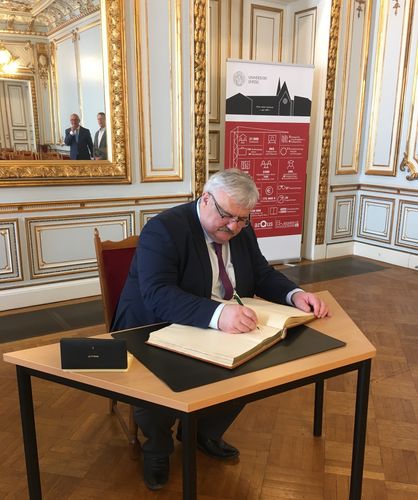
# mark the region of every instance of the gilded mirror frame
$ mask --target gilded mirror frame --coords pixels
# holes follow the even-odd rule
[[[108,76],[108,105],[106,109],[110,119],[112,142],[112,161],[102,160],[91,161],[69,160],[26,160],[20,161],[4,160],[0,161],[0,186],[72,185],[89,184],[127,184],[131,182],[131,172],[129,162],[129,138],[126,85],[126,65],[124,0],[101,0],[101,15],[103,35],[103,40],[107,41],[103,48],[103,55],[104,69]]]

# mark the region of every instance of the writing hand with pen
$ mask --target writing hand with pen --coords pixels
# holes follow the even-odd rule
[[[250,308],[245,306],[236,291],[234,289],[234,293],[233,297],[238,304],[226,304],[223,308],[218,321],[218,326],[219,330],[230,333],[245,333],[258,328],[257,323],[258,321],[256,313]]]

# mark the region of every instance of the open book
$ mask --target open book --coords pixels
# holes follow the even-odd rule
[[[157,331],[151,333],[147,343],[152,345],[183,354],[229,368],[234,368],[285,338],[288,328],[309,322],[314,318],[314,313],[306,313],[294,307],[274,303],[254,298],[242,298],[243,304],[256,312],[258,319],[258,326],[256,330],[241,334],[231,334],[212,329],[203,329],[195,327],[176,324],[172,324]]]

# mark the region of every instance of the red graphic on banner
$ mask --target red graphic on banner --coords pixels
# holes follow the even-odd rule
[[[302,230],[309,131],[309,123],[245,122],[226,122],[225,163],[225,168],[237,168],[249,174],[255,182],[259,190],[260,196],[259,201],[251,214],[252,225],[258,237],[265,237],[301,234]]]

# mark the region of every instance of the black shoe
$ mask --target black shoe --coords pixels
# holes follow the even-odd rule
[[[144,481],[147,487],[151,490],[156,490],[160,489],[167,483],[169,474],[169,458],[167,457],[161,458],[144,455],[143,471],[143,475]]]
[[[239,455],[239,450],[221,439],[215,439],[207,438],[198,434],[197,435],[197,448],[209,456],[224,460],[237,458]],[[176,439],[181,442],[182,440],[182,428],[180,424],[177,430]]]
[[[221,439],[215,439],[207,438],[197,435],[197,448],[207,455],[213,457],[224,460],[237,458],[239,455],[239,450],[233,446],[227,443]]]

